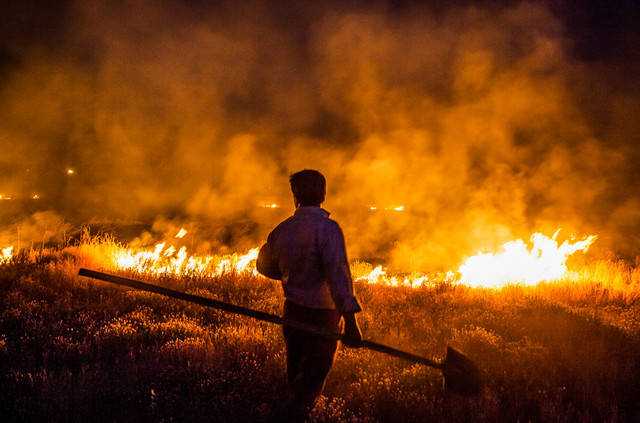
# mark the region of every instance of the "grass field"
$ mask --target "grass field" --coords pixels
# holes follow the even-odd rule
[[[513,285],[498,290],[465,287],[447,275],[435,275],[417,287],[372,284],[360,276],[372,270],[367,264],[353,263],[356,290],[363,307],[359,320],[365,338],[441,360],[448,344],[459,349],[476,362],[486,384],[480,396],[466,399],[443,391],[440,371],[370,351],[344,348],[340,350],[321,399],[309,420],[313,422],[629,422],[640,421],[640,271],[625,262],[599,261],[574,270],[567,278],[530,287]],[[99,240],[61,248],[17,252],[0,267],[0,421],[99,422],[267,422],[277,412],[286,391],[283,340],[278,326],[77,276],[78,268],[109,269],[103,258],[105,242]],[[279,283],[244,271],[230,269],[213,277],[119,274],[278,315],[282,301]]]

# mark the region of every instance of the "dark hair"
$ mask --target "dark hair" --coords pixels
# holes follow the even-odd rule
[[[290,175],[290,180],[291,189],[297,201],[298,205],[303,206],[318,206],[324,202],[326,193],[326,181],[323,175],[319,172],[315,170],[306,169]]]

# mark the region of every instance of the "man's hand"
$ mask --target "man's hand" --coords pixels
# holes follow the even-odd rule
[[[342,343],[350,347],[356,348],[361,346],[362,342],[362,335],[359,327],[356,320],[354,313],[347,313],[343,315],[345,325],[343,338]]]

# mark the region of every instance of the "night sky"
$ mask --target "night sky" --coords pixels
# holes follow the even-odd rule
[[[33,197],[63,219],[82,221],[96,218],[142,220],[164,215],[196,220],[261,220],[260,203],[279,203],[285,216],[292,206],[287,184],[288,173],[304,168],[318,168],[330,182],[326,207],[342,223],[352,257],[381,257],[402,270],[426,269],[459,262],[462,257],[538,231],[551,235],[560,227],[564,237],[598,234],[598,249],[629,259],[640,254],[640,154],[638,144],[640,105],[640,36],[638,27],[640,6],[634,1],[377,1],[114,1],[4,1],[0,18],[0,194],[25,203],[25,213],[33,213]],[[370,212],[374,206],[380,209],[404,206],[404,213]],[[258,240],[268,224],[257,229]]]

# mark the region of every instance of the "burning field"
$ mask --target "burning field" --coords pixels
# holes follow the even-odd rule
[[[285,386],[283,340],[278,326],[153,294],[124,289],[76,275],[80,266],[144,280],[164,287],[277,315],[283,298],[278,283],[260,276],[255,270],[256,249],[234,254],[194,255],[185,244],[189,232],[183,229],[149,249],[120,244],[112,235],[91,236],[87,229],[78,242],[17,251],[3,249],[0,273],[3,311],[0,316],[2,387],[0,415],[7,421],[270,421],[278,412]],[[358,295],[363,305],[360,321],[365,338],[439,360],[449,344],[468,355],[479,367],[484,384],[481,394],[467,399],[442,390],[442,376],[434,369],[374,352],[342,347],[320,402],[310,421],[396,422],[441,421],[635,421],[640,415],[635,399],[640,392],[639,274],[636,268],[624,262],[591,258],[586,251],[596,237],[558,243],[554,238],[535,233],[530,242],[518,240],[493,253],[481,253],[470,258],[455,271],[431,273],[392,274],[388,269],[357,260],[351,266]],[[572,254],[585,255],[579,261]]]
[[[278,411],[285,384],[283,343],[280,327],[215,310],[117,287],[78,276],[79,268],[94,269],[273,314],[281,313],[281,286],[255,273],[256,254],[271,229],[294,211],[287,176],[304,168],[318,169],[328,178],[326,208],[343,229],[357,294],[364,308],[360,321],[365,338],[440,360],[448,344],[467,354],[479,367],[486,386],[477,397],[460,398],[442,390],[442,377],[433,369],[366,350],[341,348],[312,422],[525,421],[640,421],[640,312],[638,308],[640,239],[640,115],[638,3],[624,0],[613,6],[593,1],[339,1],[63,0],[10,0],[0,17],[0,421],[269,421]]]

